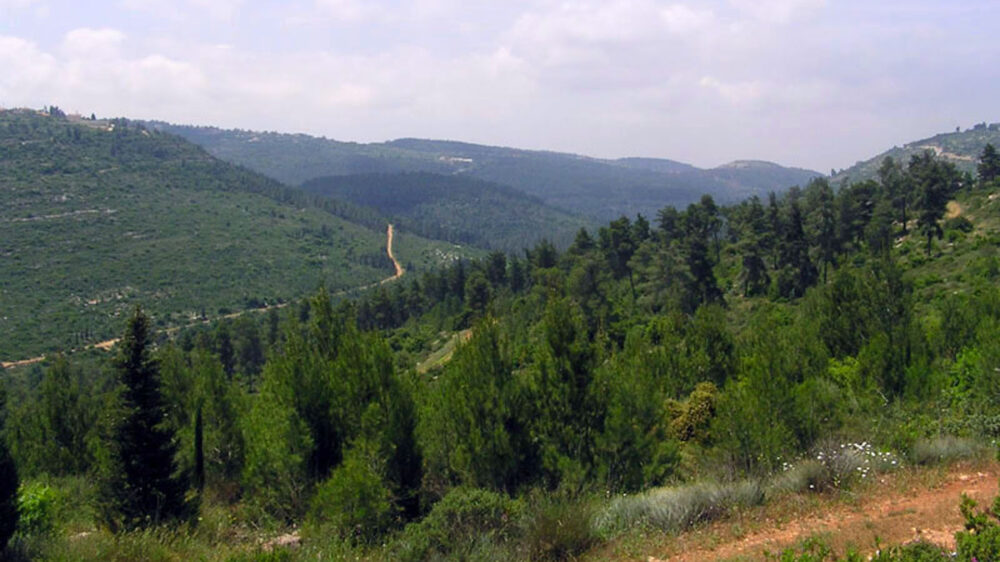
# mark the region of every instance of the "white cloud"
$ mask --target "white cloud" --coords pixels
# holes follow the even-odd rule
[[[245,3],[245,0],[119,0],[119,5],[128,10],[147,14],[156,18],[176,21],[208,19],[215,21],[229,21],[239,14]]]
[[[818,11],[826,5],[826,0],[730,0],[731,4],[739,11],[759,21],[776,24],[787,24],[798,18],[805,17]]]
[[[97,29],[85,28],[79,28],[68,32],[64,37],[62,44],[62,50],[68,58],[105,57],[111,57],[118,56],[120,47],[126,38],[125,34],[117,30],[108,28]]]

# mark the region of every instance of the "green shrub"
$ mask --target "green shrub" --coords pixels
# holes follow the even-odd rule
[[[958,231],[965,233],[971,232],[974,228],[973,224],[969,219],[964,216],[957,216],[945,221],[944,225],[944,229]]]
[[[18,528],[18,534],[22,536],[44,535],[54,531],[56,515],[59,499],[59,495],[56,490],[46,484],[38,482],[32,482],[21,486],[18,495],[18,509],[19,513]]]
[[[396,513],[391,491],[379,473],[373,467],[373,462],[357,449],[351,449],[341,465],[336,468],[328,479],[319,485],[311,503],[308,523],[313,527],[331,526],[339,536],[369,542],[385,533],[393,524]]]
[[[825,542],[817,539],[808,539],[800,549],[787,549],[780,554],[770,558],[779,562],[861,562],[865,561],[878,562],[943,562],[951,559],[941,548],[931,543],[922,541],[900,546],[881,548],[877,543],[875,554],[866,558],[854,550],[850,550],[842,557],[837,556]]]
[[[764,499],[764,492],[760,484],[754,481],[741,481],[724,484],[704,482],[676,488],[665,488],[655,489],[639,495],[616,498],[597,517],[596,528],[605,533],[612,533],[638,525],[646,525],[666,531],[677,531],[699,522],[714,520],[728,513],[735,508],[746,507],[760,504]]]
[[[822,463],[816,460],[809,459],[800,462],[775,476],[768,486],[767,495],[772,497],[787,493],[793,493],[809,491],[824,491],[834,486],[831,471]]]
[[[544,496],[532,506],[531,514],[524,522],[523,554],[526,559],[535,560],[561,560],[574,559],[593,545],[598,540],[593,525],[593,512],[588,503],[576,499]]]
[[[914,464],[925,465],[949,462],[956,460],[975,457],[981,448],[973,440],[951,436],[940,436],[935,438],[917,440],[910,451],[910,459]]]
[[[435,504],[429,514],[421,521],[408,525],[394,547],[396,557],[402,560],[423,560],[436,556],[458,555],[465,558],[475,550],[490,546],[510,544],[519,534],[518,522],[522,519],[524,512],[523,502],[512,499],[503,494],[481,489],[457,488],[451,490],[442,500]]]
[[[1000,560],[1000,496],[996,497],[990,509],[976,512],[977,503],[963,493],[960,510],[965,520],[965,531],[955,534],[958,557],[961,560],[968,560],[989,561]]]

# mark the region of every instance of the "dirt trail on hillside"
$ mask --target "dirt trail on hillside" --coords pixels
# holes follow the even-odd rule
[[[394,265],[395,273],[393,276],[381,281],[382,284],[399,279],[404,275],[405,270],[394,256],[393,249],[394,228],[392,224],[389,224],[387,230],[387,244],[386,248],[388,256]]]
[[[951,550],[955,548],[954,533],[963,529],[963,520],[959,511],[960,494],[965,493],[978,502],[980,508],[989,506],[997,492],[1000,469],[995,462],[983,467],[956,466],[933,488],[923,488],[915,483],[905,490],[893,485],[895,475],[882,475],[883,487],[852,505],[820,505],[807,513],[784,524],[766,519],[760,526],[741,536],[722,536],[734,523],[724,521],[677,537],[667,548],[669,555],[662,558],[648,556],[647,561],[691,562],[709,560],[762,560],[765,552],[775,553],[796,545],[810,536],[820,535],[840,554],[850,545],[867,554],[874,550],[876,538],[884,545],[902,544],[922,538]]]
[[[368,284],[351,290],[364,290],[397,280],[405,274],[405,270],[395,257],[393,251],[394,227],[389,223],[387,230],[387,238],[386,251],[394,266],[395,273],[391,276],[374,283]],[[286,307],[288,303],[279,303],[273,305],[231,313],[217,317],[213,320],[233,319],[248,313],[259,312],[265,312],[271,309]],[[92,349],[99,349],[107,351],[120,341],[120,337],[100,342],[89,344],[81,348],[68,350],[67,354]],[[4,369],[29,365],[45,361],[46,355],[9,362],[0,362],[0,366]],[[200,324],[206,324],[212,321],[208,319],[204,319],[181,326],[177,326],[163,330],[167,334],[176,332],[183,328],[194,326]],[[340,295],[347,294],[348,289],[334,294]]]

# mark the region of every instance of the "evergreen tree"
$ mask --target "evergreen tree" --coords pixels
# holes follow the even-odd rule
[[[719,225],[717,210],[710,196],[704,196],[700,204],[690,204],[683,217],[684,235],[684,250],[686,262],[690,275],[689,291],[696,306],[706,303],[722,301],[722,293],[718,286],[713,269],[715,264],[710,249],[711,242]]]
[[[979,157],[979,162],[977,170],[980,184],[985,186],[995,181],[1000,175],[1000,155],[992,144],[987,143]]]
[[[917,220],[917,227],[921,234],[926,237],[926,253],[930,255],[933,238],[941,239],[943,232],[940,222],[944,215],[948,200],[958,188],[958,175],[953,166],[936,160],[928,150],[922,154],[912,156],[908,170],[908,176],[915,188],[919,212]]]
[[[741,227],[741,235],[737,244],[739,253],[742,257],[742,265],[741,278],[743,282],[743,292],[745,296],[760,294],[766,287],[770,281],[764,259],[766,248],[767,225],[764,210],[758,197],[752,196],[744,213]]]
[[[190,505],[185,501],[186,481],[178,476],[173,435],[164,427],[165,407],[160,387],[158,362],[150,356],[151,336],[149,318],[137,307],[129,321],[114,362],[118,386],[105,462],[99,487],[100,509],[104,522],[113,530],[143,527],[181,518],[189,514]]]
[[[811,199],[810,204],[811,209],[809,218],[810,234],[818,251],[817,255],[818,261],[822,263],[822,274],[824,283],[827,278],[827,270],[829,265],[834,263],[839,250],[837,242],[836,229],[836,217],[833,192],[828,182],[823,178],[818,178],[810,183],[807,189]]]
[[[809,245],[804,233],[802,212],[796,197],[790,197],[787,223],[782,242],[781,261],[782,268],[779,278],[779,295],[789,297],[801,297],[807,288],[813,285],[818,277],[818,273],[808,254]]]
[[[903,168],[891,157],[886,157],[882,162],[878,171],[879,182],[881,186],[883,199],[887,199],[892,207],[899,213],[898,218],[902,226],[902,233],[907,234],[907,211],[910,198],[909,185],[905,180]]]

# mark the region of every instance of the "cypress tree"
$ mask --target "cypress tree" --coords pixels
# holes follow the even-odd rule
[[[185,500],[186,484],[177,474],[175,438],[163,423],[166,411],[160,387],[158,363],[150,356],[151,335],[149,318],[137,307],[119,344],[117,356],[113,363],[118,385],[100,485],[100,511],[105,523],[113,530],[143,527],[188,516],[189,506]]]

